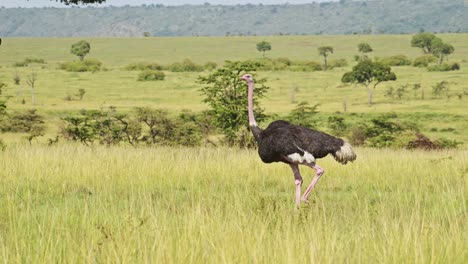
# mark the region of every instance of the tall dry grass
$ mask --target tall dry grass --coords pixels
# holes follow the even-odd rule
[[[266,165],[261,163],[254,151],[223,148],[177,148],[85,147],[71,144],[52,147],[40,146],[12,146],[0,154],[0,258],[5,263],[196,263],[357,263],[466,263],[468,259],[466,248],[468,234],[467,229],[466,191],[468,168],[468,151],[428,152],[358,149],[358,161],[344,167],[328,157],[319,163],[326,171],[312,195],[310,204],[294,211],[294,180],[288,167],[281,164]],[[312,179],[312,169],[301,168],[306,184]]]

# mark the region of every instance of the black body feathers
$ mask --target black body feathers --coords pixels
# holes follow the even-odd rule
[[[293,125],[286,121],[280,120],[272,122],[264,131],[257,127],[251,127],[251,130],[258,143],[258,153],[263,162],[267,163],[278,162],[290,163],[286,158],[289,154],[297,153],[303,157],[305,151],[309,152],[315,159],[322,158],[331,153],[337,161],[344,164],[355,159],[355,155],[352,151],[344,157],[338,157],[342,151],[342,147],[346,145],[350,147],[344,140],[332,136],[325,133],[309,129],[304,127]]]

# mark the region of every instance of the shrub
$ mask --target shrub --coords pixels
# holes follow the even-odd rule
[[[13,80],[15,85],[19,85],[21,80],[21,78],[19,74],[17,73],[19,72],[15,72],[14,77],[13,75]]]
[[[435,62],[437,60],[434,56],[430,55],[427,55],[416,58],[413,62],[413,66],[416,67],[426,67],[431,63]]]
[[[281,58],[277,58],[276,61],[280,63],[284,64],[288,66],[291,66],[293,63],[289,58],[285,57],[279,57]]]
[[[458,141],[445,138],[439,138],[436,142],[441,148],[448,149],[456,148],[459,146],[457,145],[461,145],[464,143]]]
[[[447,96],[448,98],[449,94],[449,83],[446,81],[442,81],[437,83],[433,86],[432,87],[432,93],[436,98],[440,98],[443,94]]]
[[[138,81],[151,81],[164,80],[165,76],[164,72],[160,71],[150,70],[143,70],[138,76]]]
[[[257,63],[262,66],[258,69],[261,70],[268,71],[268,70],[272,71],[279,70],[285,70],[288,66],[287,64],[282,62],[275,59],[269,58],[263,58],[255,60],[255,63]]]
[[[348,63],[346,59],[334,59],[336,60],[331,60],[329,63],[329,68],[331,69],[335,68],[344,67],[348,66]]]
[[[289,68],[293,71],[319,71],[323,70],[323,69],[320,63],[313,61],[307,61],[303,62],[297,62],[292,66]]]
[[[454,63],[448,64],[449,63],[444,63],[440,65],[435,65],[427,67],[428,71],[441,71],[439,72],[447,71],[451,71],[460,70],[460,66],[458,63]]]
[[[45,60],[41,58],[25,58],[24,62],[27,64],[33,63],[42,64],[46,64]]]
[[[15,112],[9,115],[8,122],[3,128],[3,130],[11,132],[22,133],[28,133],[32,131],[35,127],[40,126],[44,126],[45,122],[44,121],[44,117],[38,114],[36,109],[33,109],[20,112]]]
[[[188,59],[184,59],[182,63],[178,63],[178,62],[172,64],[165,67],[166,69],[171,71],[174,72],[200,72],[204,70],[203,66],[193,63],[192,61]]]
[[[292,110],[287,118],[288,121],[296,125],[312,128],[316,127],[315,126],[315,117],[318,112],[317,109],[319,105],[315,104],[314,106],[310,106],[308,102],[303,101],[299,103],[298,103],[296,107]]]
[[[0,138],[0,151],[4,151],[6,149],[6,145]]]
[[[137,71],[135,70],[142,71],[147,69],[154,70],[163,70],[163,66],[160,65],[156,63],[149,63],[139,62],[137,63],[133,63],[128,65],[123,69],[130,71]]]
[[[396,56],[385,57],[377,59],[379,61],[389,66],[402,66],[411,65],[411,60],[410,60],[404,55],[394,55]]]
[[[87,60],[80,61],[76,61],[61,63],[59,66],[60,69],[71,72],[96,72],[101,70],[102,63],[100,61],[93,59],[85,59]]]
[[[364,145],[367,139],[367,136],[365,130],[366,130],[366,126],[364,125],[359,125],[351,127],[350,131],[349,136],[348,135],[351,144],[356,146],[360,146]]]
[[[213,70],[217,68],[217,64],[214,62],[210,62],[212,61],[205,63],[204,68],[205,70],[209,70],[209,71]]]
[[[15,62],[13,65],[13,67],[26,67],[29,65],[25,62],[23,61],[21,62]]]
[[[337,136],[341,136],[345,135],[347,131],[349,126],[348,125],[343,117],[335,116],[330,116],[328,119],[328,126],[331,130],[333,134]]]

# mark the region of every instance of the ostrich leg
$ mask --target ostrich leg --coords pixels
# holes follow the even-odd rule
[[[321,167],[314,163],[312,164],[305,164],[308,166],[314,169],[316,173],[316,174],[313,180],[304,193],[302,199],[303,201],[308,202],[308,198],[311,192],[322,175],[323,175],[324,171]]]
[[[296,206],[298,206],[300,205],[301,197],[301,188],[303,180],[300,174],[300,173],[298,165],[299,164],[291,163],[289,164],[293,171],[295,180],[296,192]]]

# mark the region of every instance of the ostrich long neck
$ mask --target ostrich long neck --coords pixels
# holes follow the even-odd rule
[[[253,93],[254,85],[253,80],[252,82],[248,82],[248,109],[249,123],[250,129],[253,135],[257,142],[261,139],[261,137],[262,129],[259,128],[254,116],[253,107]]]
[[[253,93],[254,85],[253,80],[252,82],[248,82],[248,108],[249,126],[252,127],[258,127],[258,125],[255,119],[253,109]]]

